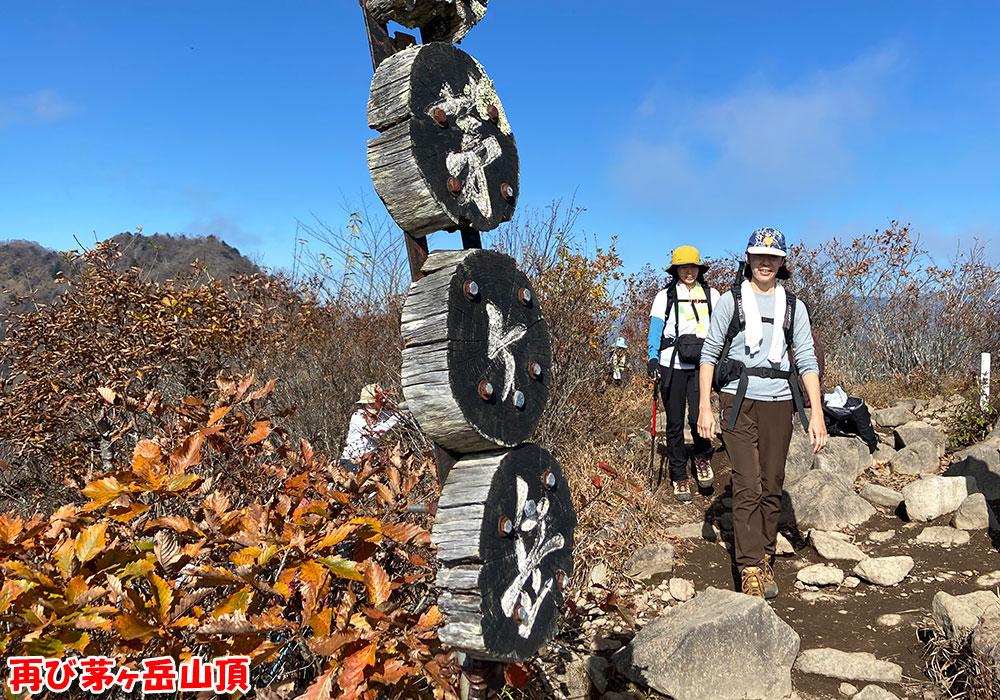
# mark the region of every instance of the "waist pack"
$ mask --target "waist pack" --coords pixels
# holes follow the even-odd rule
[[[700,361],[701,354],[704,340],[693,334],[683,334],[678,337],[668,344],[673,346],[676,355],[679,360],[684,363],[697,365]]]

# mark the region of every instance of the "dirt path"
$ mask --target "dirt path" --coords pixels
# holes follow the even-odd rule
[[[867,651],[903,667],[905,685],[886,688],[898,694],[921,699],[924,690],[932,687],[924,675],[917,630],[929,622],[933,595],[942,590],[955,595],[977,590],[976,576],[1000,569],[998,551],[985,531],[973,531],[970,543],[955,548],[918,544],[912,540],[928,523],[909,523],[881,512],[849,534],[868,556],[910,555],[916,562],[909,576],[900,585],[888,588],[860,583],[856,588],[828,587],[815,592],[796,588],[796,572],[805,565],[826,562],[840,567],[850,576],[853,563],[824,561],[787,526],[781,530],[795,546],[796,554],[778,558],[774,572],[782,593],[771,604],[774,611],[800,634],[802,650],[827,646],[844,651]],[[731,554],[731,533],[723,531],[723,541],[686,540],[676,547],[677,562],[674,575],[692,580],[699,591],[709,587],[734,588],[736,584]],[[728,509],[730,493],[730,466],[723,450],[712,458],[717,480],[712,492],[697,494],[689,505],[674,502],[668,481],[662,485],[657,493],[680,525],[704,519],[716,523]],[[802,698],[838,698],[839,681],[793,671],[793,684]],[[897,534],[882,544],[867,539],[870,532],[895,530]],[[875,622],[883,614],[899,614],[903,621],[894,627]]]

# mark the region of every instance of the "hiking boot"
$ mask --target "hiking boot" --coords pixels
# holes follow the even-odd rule
[[[743,593],[749,595],[764,598],[765,596],[763,570],[758,566],[745,566],[741,572],[742,585],[741,588]]]
[[[765,557],[761,562],[759,567],[762,571],[763,589],[763,597],[768,600],[777,597],[779,590],[774,577],[774,573],[769,558]]]
[[[692,500],[692,495],[689,482],[686,478],[673,483],[673,492],[676,500],[683,502],[687,502]]]
[[[708,489],[712,487],[714,482],[714,473],[711,466],[710,458],[706,455],[701,455],[694,458],[696,477],[697,482],[700,488],[704,489]]]

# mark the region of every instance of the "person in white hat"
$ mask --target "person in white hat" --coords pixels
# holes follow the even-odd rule
[[[341,465],[352,473],[357,472],[358,464],[362,458],[376,449],[379,438],[393,428],[399,420],[399,415],[388,405],[379,406],[381,391],[376,384],[369,384],[363,387],[356,403],[359,407],[351,417],[347,438],[341,456]]]
[[[611,368],[611,378],[614,385],[621,387],[630,367],[631,363],[626,342],[623,337],[618,337],[616,342],[612,350],[609,361]]]

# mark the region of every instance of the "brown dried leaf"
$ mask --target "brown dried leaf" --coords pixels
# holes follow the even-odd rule
[[[153,552],[158,562],[166,574],[172,576],[183,558],[183,554],[175,536],[169,530],[161,529],[156,532],[154,536],[155,541]]]

